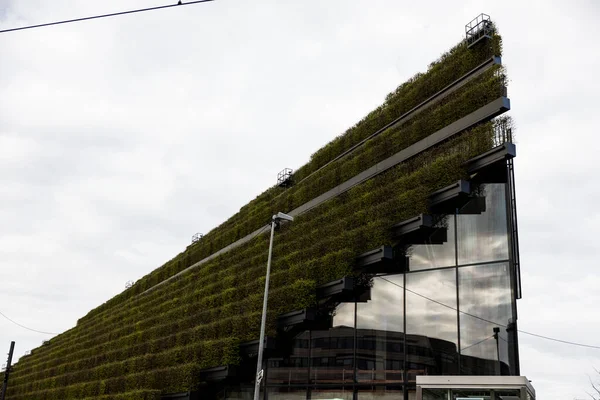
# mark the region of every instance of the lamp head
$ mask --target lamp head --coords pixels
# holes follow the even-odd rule
[[[273,216],[273,220],[277,221],[282,220],[289,221],[291,222],[295,218],[287,214],[280,212],[277,213],[277,214]]]

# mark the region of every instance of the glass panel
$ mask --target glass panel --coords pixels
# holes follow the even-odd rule
[[[226,400],[252,400],[254,396],[254,386],[250,387],[237,387],[234,386],[225,388],[225,397],[217,397],[219,398],[223,398]],[[264,395],[263,390],[261,387],[261,400],[263,397]]]
[[[359,388],[357,391],[358,396],[358,400],[395,400],[403,398],[403,390],[402,386],[373,386],[368,388]]]
[[[425,400],[447,400],[448,398],[449,389],[422,389],[422,399]]]
[[[312,360],[311,369],[311,379],[313,382],[326,383],[334,383],[353,382],[354,378],[354,318],[355,308],[354,303],[342,303],[338,305],[333,313],[332,319],[331,328],[327,330],[318,330],[312,331],[312,342],[311,356]]]
[[[407,333],[406,337],[408,381],[414,382],[417,375],[450,375],[458,373],[457,362],[457,341],[456,280],[456,268],[406,274],[406,321]]]
[[[281,358],[272,358],[268,359],[267,378],[267,384],[289,384],[300,383],[304,384],[308,381],[310,332],[304,331],[295,337],[292,342],[292,350],[289,356]]]
[[[345,389],[342,387],[338,388],[316,389],[311,390],[311,399],[316,400],[353,400],[353,389],[351,388]]]
[[[452,389],[452,395],[451,399],[456,400],[468,399],[477,400],[488,400],[492,397],[489,390],[482,390],[466,389],[462,390]]]
[[[426,244],[411,245],[407,250],[408,262],[408,270],[413,271],[436,268],[452,266],[456,265],[455,252],[455,226],[454,215],[445,217],[435,226],[438,227],[428,238]]]
[[[305,400],[307,397],[307,388],[268,388],[267,391],[269,400]]]
[[[527,389],[526,394],[527,400],[535,400],[535,396],[528,390]]]
[[[503,390],[501,391],[495,391],[495,395],[497,400],[513,400],[520,399],[521,393],[520,395],[520,390]]]
[[[363,382],[382,383],[403,382],[404,345],[403,322],[403,303],[404,287],[403,275],[390,275],[372,279],[371,300],[365,303],[357,303],[357,382]]]
[[[510,286],[509,270],[508,263],[462,267],[458,268],[459,280],[459,293],[461,336],[461,373],[467,375],[509,375],[508,338],[506,327],[513,317],[512,312],[512,296]],[[494,328],[499,328],[498,339],[494,339]],[[501,363],[498,363],[498,344]],[[494,322],[487,322],[482,319]]]
[[[458,246],[458,261],[460,265],[491,261],[508,260],[508,249],[507,222],[506,209],[505,184],[488,184],[480,186],[481,193],[468,204],[461,209],[457,218]],[[482,202],[483,197],[485,202],[484,208]]]

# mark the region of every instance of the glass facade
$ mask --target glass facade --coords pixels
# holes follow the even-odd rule
[[[354,330],[355,308],[354,303],[341,303],[334,310],[331,320],[331,328],[327,330],[311,330],[311,374],[310,381],[314,383],[352,383],[354,379]]]
[[[458,265],[505,260],[509,258],[508,232],[506,207],[502,206],[506,201],[506,189],[505,184],[489,184],[481,187],[480,194],[459,210],[457,216],[457,231]]]
[[[357,366],[357,382],[366,383],[403,383],[404,344],[404,293],[400,288],[404,287],[403,275],[389,275],[386,280],[376,279],[371,281],[371,299],[365,303],[357,303],[357,317],[356,322],[357,344],[356,358]]]
[[[515,293],[511,270],[510,249],[505,184],[487,184],[481,186],[470,201],[451,215],[436,216],[438,221],[417,244],[399,244],[400,253],[407,259],[402,272],[367,276],[367,295],[325,306],[325,322],[313,328],[294,333],[290,340],[290,350],[285,357],[271,357],[268,361],[266,384],[268,399],[383,399],[414,398],[416,377],[420,375],[511,375],[515,372],[516,332],[514,328],[515,314]],[[485,393],[458,393],[453,397],[486,396]],[[430,392],[427,398],[441,398],[438,393]]]
[[[458,338],[456,273],[454,268],[440,269],[406,274],[406,338],[407,344],[406,353],[408,364],[408,380],[414,383],[416,375],[453,375],[458,373]]]
[[[267,374],[266,378],[269,385],[276,384],[307,384],[309,373],[309,366],[311,331],[305,331],[293,338],[291,345],[291,354],[285,357],[277,358],[268,359]]]
[[[512,297],[510,284],[508,263],[501,263],[462,267],[458,269],[459,283],[459,300],[461,307],[460,319],[461,333],[461,373],[467,375],[510,375],[509,364],[508,333],[506,327],[513,321],[512,308]],[[497,363],[490,363],[489,360],[495,360]]]
[[[389,385],[385,386],[376,386],[364,388],[357,388],[357,394],[356,399],[361,400],[388,400],[399,399],[403,397],[403,393],[404,391],[402,386],[394,386]]]
[[[269,387],[267,391],[268,398],[272,400],[305,400],[306,398],[307,388],[300,388],[278,387]],[[251,400],[254,397],[250,397]]]
[[[443,216],[436,225],[436,229],[429,234],[424,241],[424,244],[414,245],[407,249],[408,262],[408,271],[414,271],[455,266],[456,264],[455,227],[455,220],[454,216]]]

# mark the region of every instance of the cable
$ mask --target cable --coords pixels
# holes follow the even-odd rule
[[[520,330],[517,331],[519,332],[528,335],[540,338],[565,344],[569,344],[571,345],[583,347],[596,349],[600,349],[600,346],[589,345],[580,343],[567,341],[559,339],[549,337],[529,332]]]
[[[478,319],[485,322],[499,326],[504,328],[508,327],[506,325],[496,322],[488,320],[484,318],[459,310],[453,307],[435,300],[411,290],[404,287],[381,276],[376,276],[379,278],[404,290],[430,301],[452,310],[457,311],[462,314]],[[600,349],[600,346],[591,345],[568,341],[545,336],[521,330],[516,330],[520,333],[548,340],[571,345],[588,348]]]
[[[496,322],[462,311],[416,292],[406,288],[381,276],[377,276],[377,278],[381,279],[404,290],[442,306],[488,323],[500,326],[506,329],[506,325]],[[521,330],[516,330],[520,333],[552,341],[576,346],[596,349],[600,349],[600,346],[591,345],[568,341],[541,335],[534,333]],[[0,311],[0,315],[14,324],[24,329],[38,333],[52,335],[57,335],[60,333],[42,331],[27,327],[13,320]],[[494,336],[491,336],[472,345],[466,347],[462,349],[463,351],[467,349],[483,342]]]
[[[150,11],[180,6],[190,5],[214,1],[215,0],[193,0],[195,1],[184,2],[186,3],[181,2],[174,4],[145,8],[106,14],[60,21],[41,24],[27,26],[2,30],[0,30],[0,33],[5,33],[29,29],[45,27],[50,26],[70,23],[83,21],[102,18],[118,16],[128,14]]]
[[[461,347],[461,351],[465,351],[465,350],[475,346],[484,342],[494,337],[493,335],[492,335],[480,341],[466,347],[462,348]]]
[[[18,326],[27,330],[32,331],[38,333],[52,335],[58,335],[58,333],[41,331],[34,329],[30,328],[19,323],[13,320],[0,311],[0,315],[2,316],[9,321]]]

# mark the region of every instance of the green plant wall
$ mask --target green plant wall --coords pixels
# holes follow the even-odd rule
[[[501,53],[501,38],[497,36],[470,50],[460,43],[431,65],[426,73],[419,74],[388,95],[384,103],[354,126],[318,151],[293,175],[297,184],[288,190],[272,187],[245,206],[235,215],[164,265],[141,279],[131,288],[88,313],[76,326],[21,358],[13,369],[7,399],[156,399],[159,394],[186,391],[198,385],[199,369],[240,362],[239,343],[258,339],[268,241],[268,235],[262,235],[183,274],[145,293],[150,288],[266,224],[273,212],[294,209],[369,167],[503,95],[505,88],[504,70],[498,65],[400,126],[387,130],[335,162],[330,161],[486,60]],[[278,232],[275,245],[267,330],[274,335],[276,315],[315,304],[315,286],[354,273],[353,260],[357,255],[393,241],[389,229],[395,223],[427,211],[428,194],[466,176],[463,162],[493,147],[493,121],[473,128],[404,162],[301,215]]]

